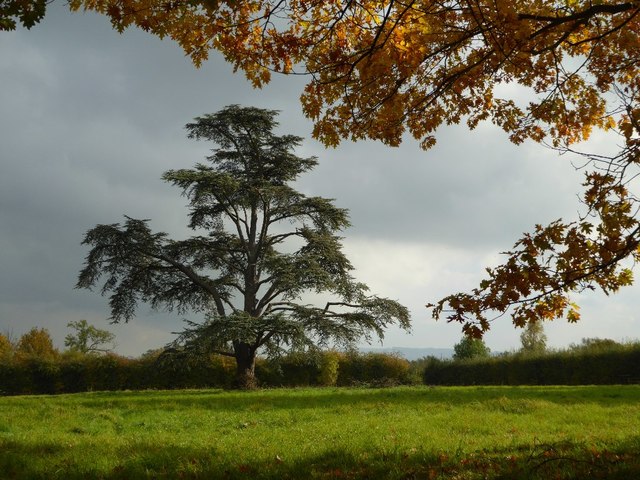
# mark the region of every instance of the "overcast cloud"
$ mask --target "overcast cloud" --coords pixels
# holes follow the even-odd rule
[[[177,189],[160,181],[161,173],[170,168],[187,168],[202,160],[212,146],[186,139],[184,125],[198,115],[214,112],[231,103],[281,110],[280,131],[307,137],[298,154],[319,156],[319,168],[299,180],[299,188],[306,193],[334,198],[339,206],[350,209],[353,227],[345,232],[345,248],[357,269],[356,276],[380,295],[393,297],[412,309],[414,334],[389,330],[385,346],[450,347],[460,339],[460,326],[432,321],[424,304],[447,294],[471,288],[483,277],[484,267],[499,262],[498,252],[508,249],[522,232],[560,217],[573,218],[579,206],[576,195],[583,175],[565,159],[537,145],[511,146],[502,132],[486,124],[471,132],[460,126],[438,131],[438,146],[426,154],[411,139],[395,150],[373,142],[348,143],[329,151],[310,139],[311,124],[301,116],[298,98],[305,79],[280,77],[262,91],[256,91],[216,55],[198,71],[174,44],[134,30],[119,36],[105,18],[90,14],[69,14],[64,6],[53,2],[44,21],[30,31],[2,32],[0,47],[0,152],[0,330],[19,335],[34,326],[48,327],[60,347],[69,321],[83,319],[116,333],[119,353],[133,356],[166,343],[181,325],[180,318],[141,307],[137,318],[128,325],[109,326],[107,299],[94,292],[73,289],[86,249],[79,244],[85,231],[97,224],[120,222],[124,215],[152,219],[152,227],[178,237],[187,237],[185,200]],[[638,337],[638,288],[633,287],[609,299],[598,293],[581,298],[584,321],[575,326],[560,321],[546,327],[551,345],[560,347],[585,337],[632,338]],[[518,332],[506,317],[487,336],[487,344],[496,351],[519,347]]]

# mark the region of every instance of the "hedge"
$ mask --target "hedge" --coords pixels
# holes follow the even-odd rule
[[[528,356],[515,354],[479,360],[459,361],[438,360],[434,358],[427,361],[423,374],[423,383],[431,385],[572,385],[640,383],[640,343],[614,347],[605,351],[600,350],[594,351],[587,349],[565,351],[536,356]]]
[[[430,358],[411,364],[399,356],[378,353],[338,352],[294,353],[270,360],[259,358],[256,364],[256,375],[262,387],[335,385],[342,386],[362,385],[381,386],[411,383],[416,365],[423,365],[422,382],[431,385],[552,385],[609,384],[640,383],[640,343],[603,349],[577,349],[538,356],[508,355],[479,360],[455,361]],[[0,395],[70,393],[87,391],[204,388],[229,388],[234,384],[235,362],[230,357],[212,356],[208,358],[161,362],[156,355],[134,359],[111,355],[98,356],[74,354],[64,354],[56,358],[18,357],[6,358],[0,362]]]
[[[132,359],[111,354],[102,356],[75,354],[65,354],[53,359],[44,359],[35,357],[13,358],[0,361],[0,395],[76,393],[86,391],[198,388],[229,388],[233,385],[235,373],[235,362],[232,358],[212,355],[208,358],[195,359],[180,359],[168,362],[156,355]],[[260,384],[264,387],[334,385],[389,385],[409,383],[409,361],[393,355],[349,353],[331,351],[312,353],[294,353],[272,360],[258,359],[256,365],[256,375]]]

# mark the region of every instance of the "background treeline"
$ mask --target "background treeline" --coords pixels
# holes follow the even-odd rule
[[[46,329],[33,329],[16,342],[10,342],[6,336],[0,335],[0,395],[69,393],[86,391],[203,388],[228,388],[234,386],[236,366],[233,358],[216,355],[206,357],[176,356],[163,354],[162,349],[150,352],[138,358],[128,358],[109,353],[71,349],[61,352],[54,348]],[[394,354],[325,351],[310,353],[294,353],[273,359],[260,358],[256,365],[256,374],[261,386],[269,387],[290,386],[332,386],[363,385],[386,386],[419,382],[419,373],[411,369],[410,362]]]
[[[0,395],[69,393],[88,391],[203,388],[230,388],[235,384],[235,361],[227,357],[213,356],[206,359],[185,359],[166,362],[150,356],[133,359],[110,354],[98,356],[62,354],[56,359],[33,358],[16,359],[0,363]],[[361,385],[384,386],[414,383],[410,374],[410,365],[407,360],[388,354],[370,354],[325,352],[315,355],[294,354],[271,360],[259,359],[256,366],[256,375],[262,387],[295,386]]]
[[[562,351],[527,350],[491,356],[472,341],[464,338],[456,349],[457,358],[447,360],[430,357],[411,362],[395,354],[328,351],[293,353],[272,359],[259,358],[256,367],[256,375],[262,387],[325,386],[387,386],[422,383],[430,385],[563,385],[640,383],[640,343],[621,344],[611,340],[587,339]],[[54,347],[47,329],[33,329],[13,342],[7,336],[0,334],[0,395],[69,393],[88,391],[203,388],[230,388],[234,386],[236,365],[233,358],[216,355],[202,357],[169,355],[163,350],[150,351],[138,358],[126,358],[93,346],[90,342],[78,341],[81,335],[71,335],[66,339],[67,350],[61,352]],[[78,332],[88,332],[87,325],[79,324]]]
[[[462,360],[442,360],[431,357],[419,360],[414,367],[423,370],[422,380],[425,384],[432,385],[575,385],[640,383],[640,343],[631,343],[621,344],[607,339],[584,339],[580,345],[574,345],[567,350],[535,353],[513,353],[481,358],[473,358]]]

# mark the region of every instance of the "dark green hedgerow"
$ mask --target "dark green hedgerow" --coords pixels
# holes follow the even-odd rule
[[[23,394],[53,394],[89,391],[202,388],[229,388],[234,384],[235,364],[233,359],[220,356],[198,359],[189,358],[166,361],[157,355],[148,355],[136,359],[126,358],[111,354],[103,355],[63,354],[53,359],[33,357],[13,358],[0,362],[0,394],[10,395]],[[355,352],[346,353],[331,351],[311,354],[293,353],[273,360],[259,359],[256,366],[256,373],[261,385],[268,387],[299,386],[364,385],[380,386],[410,383],[410,362],[397,356],[385,354],[363,354]]]
[[[435,385],[583,385],[640,383],[640,344],[618,345],[604,349],[594,348],[575,348],[570,350],[535,356],[517,354],[505,355],[483,359],[464,361],[453,361],[430,358],[422,361],[424,366],[423,377],[424,384]]]

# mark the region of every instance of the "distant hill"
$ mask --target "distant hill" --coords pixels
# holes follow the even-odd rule
[[[358,350],[363,352],[382,353],[396,353],[402,356],[408,360],[416,360],[423,357],[430,356],[442,359],[447,359],[452,358],[454,351],[453,349],[441,348],[424,348],[402,347],[389,347],[381,348],[363,347]]]

